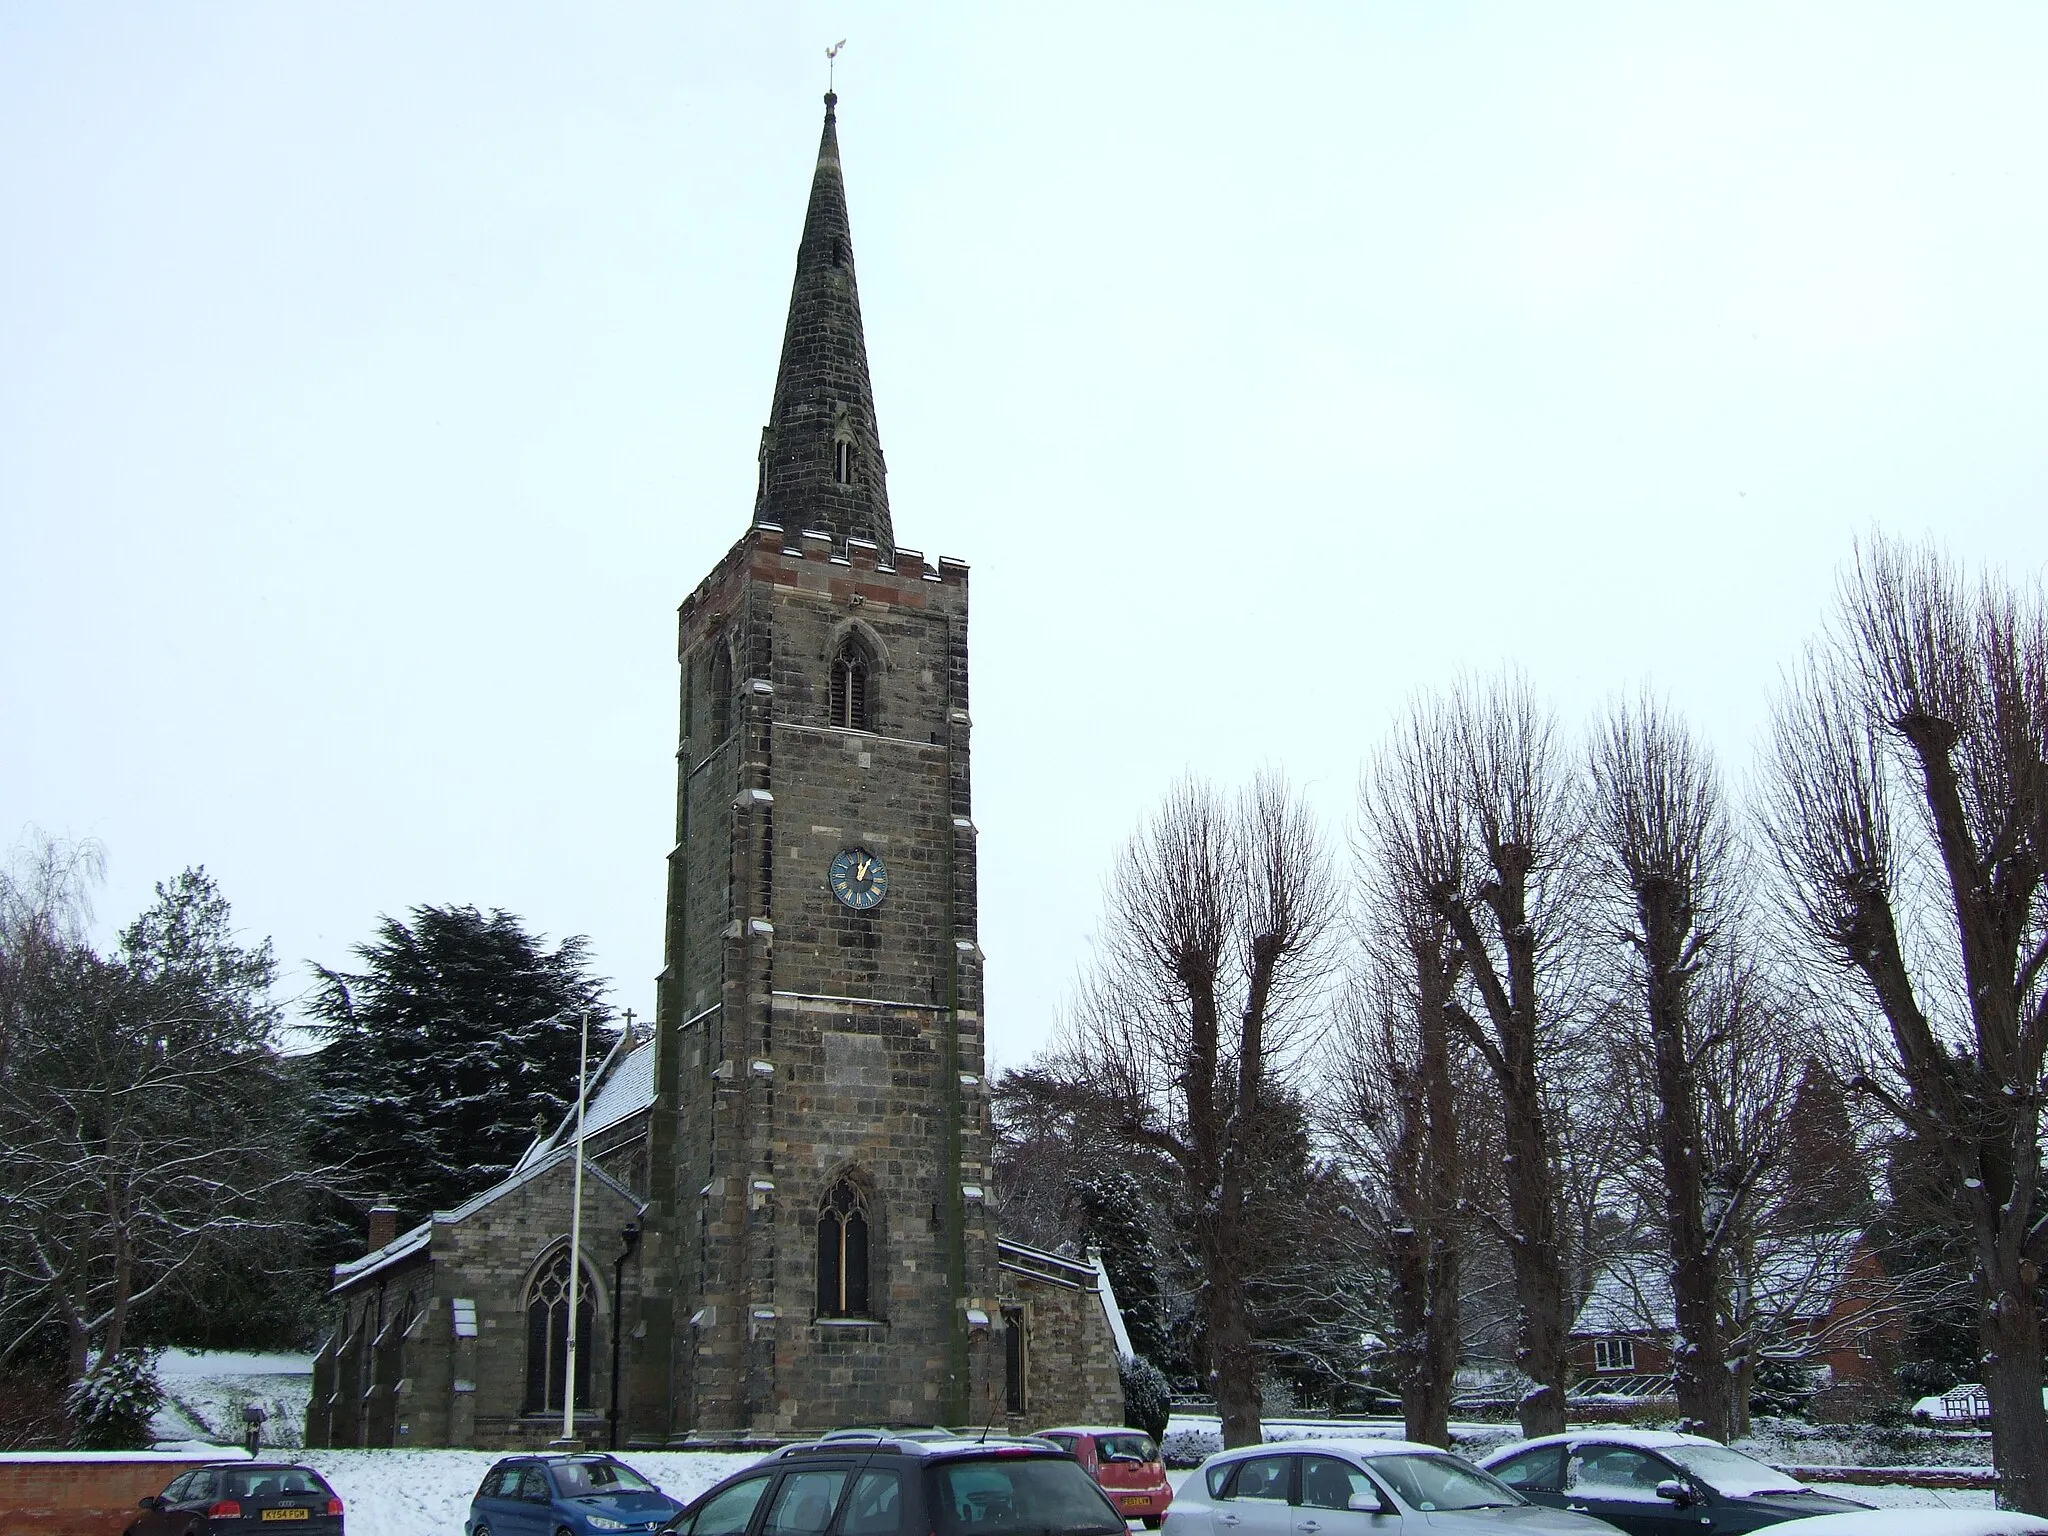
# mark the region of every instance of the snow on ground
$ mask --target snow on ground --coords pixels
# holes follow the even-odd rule
[[[157,1374],[166,1398],[151,1427],[158,1443],[202,1439],[225,1444],[240,1444],[244,1435],[243,1408],[252,1403],[269,1415],[263,1429],[263,1445],[281,1450],[300,1447],[311,1390],[312,1355],[169,1349],[156,1359]]]
[[[466,1450],[392,1450],[311,1450],[294,1457],[320,1471],[344,1502],[348,1529],[358,1536],[461,1536],[471,1499],[487,1470],[504,1453]],[[758,1453],[626,1451],[618,1457],[679,1501],[686,1501],[723,1478],[759,1459]]]

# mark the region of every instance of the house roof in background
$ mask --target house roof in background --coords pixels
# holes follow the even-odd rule
[[[1749,1288],[1758,1311],[1784,1320],[1822,1319],[1833,1309],[1863,1234],[1853,1229],[1802,1234],[1759,1244]],[[1638,1252],[1614,1261],[1601,1272],[1570,1330],[1574,1336],[1670,1332],[1676,1329],[1668,1256],[1660,1252]]]

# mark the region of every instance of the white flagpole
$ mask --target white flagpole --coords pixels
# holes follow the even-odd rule
[[[589,1014],[587,1008],[582,1015],[579,1048],[579,1070],[572,1206],[571,1259],[568,1289],[568,1323],[562,1440],[568,1441],[574,1438],[580,1264],[580,1238],[585,1116],[585,1103],[587,1096],[587,1058]]]

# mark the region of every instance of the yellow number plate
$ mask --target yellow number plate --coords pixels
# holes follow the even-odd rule
[[[309,1519],[309,1511],[304,1508],[273,1508],[262,1511],[261,1518],[265,1521],[281,1521],[304,1520]]]

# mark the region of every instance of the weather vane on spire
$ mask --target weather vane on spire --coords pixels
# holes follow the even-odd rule
[[[828,92],[835,91],[834,81],[837,54],[846,46],[846,40],[842,39],[825,50],[828,61]]]

